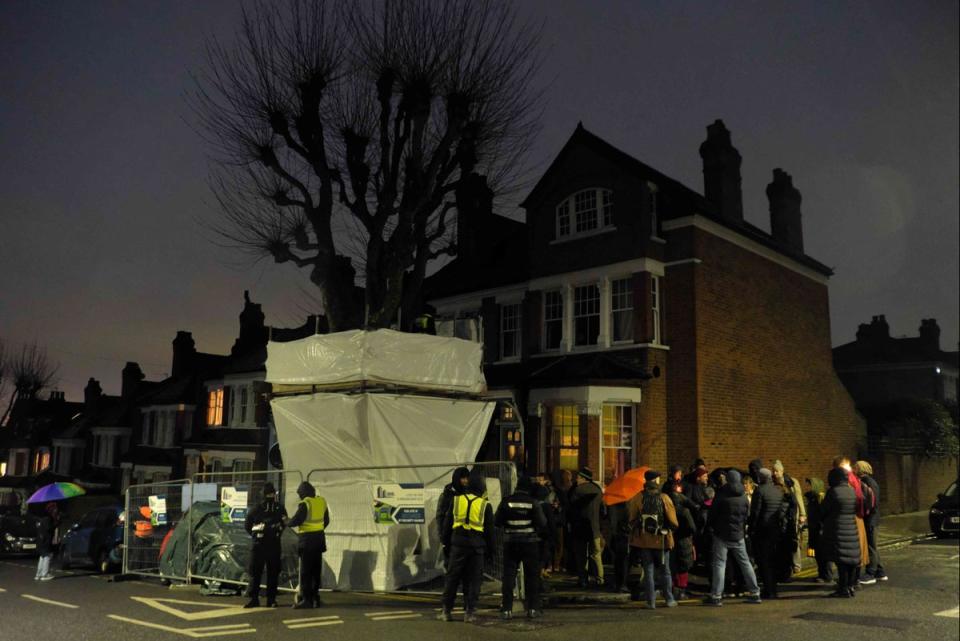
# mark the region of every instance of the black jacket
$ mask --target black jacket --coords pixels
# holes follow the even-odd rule
[[[547,521],[539,501],[530,494],[524,491],[518,491],[501,501],[495,514],[494,523],[503,530],[505,542],[538,542],[547,534]]]
[[[594,539],[600,536],[600,514],[603,490],[594,482],[581,479],[576,486],[571,489],[568,520],[574,528],[583,531],[589,528]]]
[[[820,559],[848,565],[859,565],[861,560],[859,538],[856,520],[856,497],[854,489],[848,483],[846,470],[835,469],[830,472],[828,479],[830,487],[821,505],[822,529],[817,554]]]
[[[727,474],[727,483],[718,490],[709,511],[707,521],[715,536],[726,542],[737,542],[744,538],[744,527],[749,515],[749,503],[745,495],[739,472],[732,470]]]
[[[681,493],[673,492],[669,494],[674,504],[679,526],[674,533],[674,540],[675,544],[673,554],[677,560],[677,572],[687,572],[694,566],[694,549],[693,538],[697,532],[697,527],[694,515],[696,508],[692,501]]]
[[[487,502],[484,512],[483,522],[484,528],[482,533],[462,528],[453,529],[454,515],[453,508],[447,514],[441,532],[441,541],[444,546],[458,546],[480,548],[485,548],[492,553],[494,546],[494,536],[495,518],[491,505]]]
[[[875,479],[869,475],[864,475],[860,477],[861,483],[869,486],[875,497],[875,505],[873,511],[869,514],[865,520],[865,526],[869,528],[876,528],[879,524],[879,520],[880,516],[879,512],[880,496],[880,490],[879,485]]]
[[[749,523],[751,535],[764,538],[776,537],[780,534],[776,518],[777,513],[784,499],[784,492],[771,482],[761,481],[753,493],[752,498]]]
[[[469,476],[469,470],[465,467],[457,467],[452,474],[451,482],[444,487],[438,501],[436,518],[438,525],[442,527],[452,506],[453,497],[463,493],[464,489],[461,483],[461,479]]]
[[[275,544],[279,543],[281,535],[287,516],[285,508],[277,501],[263,501],[251,510],[245,520],[245,529],[252,537],[255,544]]]
[[[52,554],[52,547],[54,524],[53,520],[49,515],[45,514],[37,519],[37,551],[40,556],[44,556]]]

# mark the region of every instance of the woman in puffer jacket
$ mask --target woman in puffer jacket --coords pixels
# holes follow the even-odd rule
[[[836,563],[838,570],[838,583],[836,591],[831,596],[846,598],[853,597],[857,569],[861,562],[860,546],[856,519],[857,505],[857,498],[853,488],[849,484],[847,472],[841,468],[835,468],[828,474],[828,483],[830,487],[821,505],[822,529],[817,554],[824,553],[825,559]]]

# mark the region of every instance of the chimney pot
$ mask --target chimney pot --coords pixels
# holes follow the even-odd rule
[[[704,187],[704,197],[718,207],[722,217],[734,222],[742,222],[743,216],[740,166],[742,161],[740,154],[731,142],[731,136],[722,120],[718,119],[707,127],[707,138],[701,145],[699,150],[703,163]]]
[[[773,181],[766,187],[766,194],[768,198],[771,224],[771,233],[775,241],[799,254],[803,254],[803,241],[801,211],[802,197],[800,191],[794,187],[791,175],[777,167],[773,172]]]

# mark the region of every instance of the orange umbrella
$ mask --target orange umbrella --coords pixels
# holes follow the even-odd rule
[[[603,501],[608,506],[628,501],[643,490],[645,482],[644,473],[650,469],[647,465],[641,467],[628,470],[623,474],[615,478],[605,489],[603,497]]]

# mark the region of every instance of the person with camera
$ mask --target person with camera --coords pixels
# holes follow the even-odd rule
[[[267,571],[266,594],[266,607],[271,608],[277,607],[276,599],[279,573],[281,566],[281,536],[287,516],[285,509],[277,500],[276,491],[272,483],[266,482],[263,487],[263,501],[249,512],[245,520],[245,528],[253,540],[251,551],[249,572],[251,577],[248,588],[249,601],[243,608],[253,608],[260,607],[259,594],[264,564]]]
[[[633,527],[630,539],[631,558],[634,563],[638,560],[643,567],[646,605],[647,609],[654,609],[656,597],[656,574],[660,573],[661,587],[668,607],[674,607],[678,604],[673,595],[669,556],[674,544],[672,531],[678,528],[678,522],[674,505],[670,497],[662,493],[660,473],[649,469],[644,475],[645,482],[644,490],[629,501],[628,508],[628,518]],[[639,586],[633,586],[631,595],[634,600],[639,600]]]

